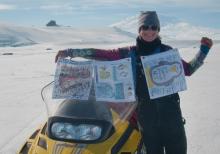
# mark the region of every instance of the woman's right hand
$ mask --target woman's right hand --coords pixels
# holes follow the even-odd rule
[[[55,64],[57,62],[59,58],[64,58],[68,56],[67,53],[67,51],[65,50],[59,50],[55,58]]]

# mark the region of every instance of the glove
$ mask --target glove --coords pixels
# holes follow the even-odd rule
[[[213,44],[212,40],[206,37],[202,37],[201,41],[200,50],[196,55],[189,63],[191,65],[190,74],[192,74],[200,67],[201,67],[204,62],[205,59],[209,51]]]
[[[59,58],[63,58],[68,57],[68,50],[59,50],[55,58],[55,62],[57,62]]]
[[[202,37],[201,41],[200,50],[205,56],[207,55],[209,51],[213,44],[213,41],[210,39],[206,37]]]

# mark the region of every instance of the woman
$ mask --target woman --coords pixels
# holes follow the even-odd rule
[[[136,70],[135,76],[136,82],[136,94],[138,98],[138,110],[137,108],[138,122],[142,133],[145,146],[147,150],[147,154],[187,154],[187,147],[185,131],[184,127],[184,123],[182,119],[182,115],[180,107],[180,101],[178,93],[166,96],[151,100],[148,93],[148,90],[144,74],[143,68],[141,63],[140,56],[146,56],[167,51],[168,50],[173,49],[169,46],[161,43],[161,40],[159,36],[160,28],[160,23],[157,15],[155,11],[148,11],[146,12],[141,12],[138,23],[139,27],[138,29],[139,35],[136,40],[136,46],[114,49],[115,50],[89,49],[68,49],[59,51],[56,57],[55,61],[57,61],[59,57],[74,57],[78,56],[95,59],[115,60],[128,57],[132,57],[132,64],[135,64]],[[200,50],[193,60],[188,63],[183,60],[182,61],[184,69],[185,75],[189,76],[195,72],[202,64],[210,49],[213,43],[211,39],[204,37],[201,40]]]

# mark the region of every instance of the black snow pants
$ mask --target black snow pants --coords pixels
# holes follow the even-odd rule
[[[187,152],[187,145],[184,124],[180,107],[180,103],[179,99],[177,100],[170,100],[166,101],[162,100],[161,102],[160,100],[153,102],[155,101],[149,102],[139,102],[138,109],[138,122],[143,136],[143,140],[147,151],[147,154],[186,154]]]

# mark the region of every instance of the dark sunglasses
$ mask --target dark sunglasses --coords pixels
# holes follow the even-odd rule
[[[150,30],[150,29],[154,31],[160,30],[159,29],[159,27],[155,25],[150,26],[146,25],[145,25],[140,28],[143,30]]]

